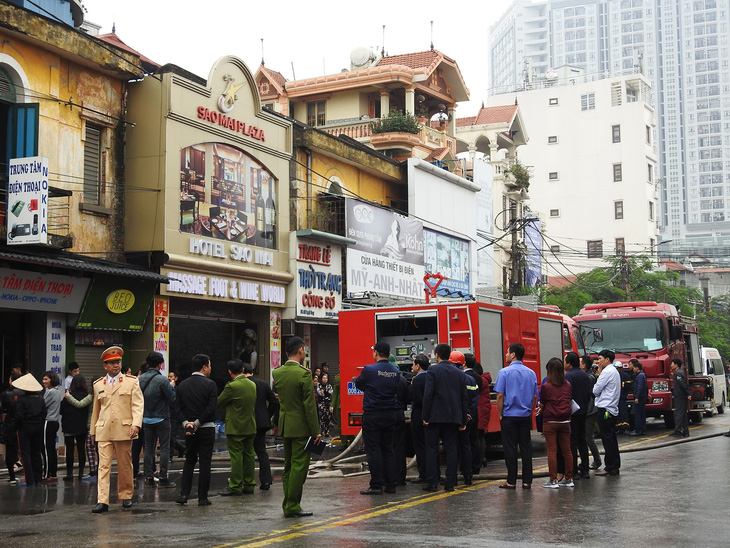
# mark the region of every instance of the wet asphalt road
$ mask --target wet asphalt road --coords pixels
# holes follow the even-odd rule
[[[730,439],[719,435],[730,427],[730,415],[711,418],[693,427],[690,441],[677,443],[658,423],[650,424],[650,438],[620,438],[623,447],[621,476],[578,481],[574,489],[549,490],[541,488],[544,478],[537,478],[531,490],[504,491],[496,487],[504,478],[504,462],[493,460],[472,487],[460,486],[452,493],[424,493],[417,484],[399,488],[398,494],[375,497],[360,496],[359,490],[367,486],[367,475],[345,475],[339,470],[319,471],[306,483],[303,508],[316,514],[308,519],[284,519],[281,510],[280,468],[274,468],[275,483],[270,491],[257,490],[252,497],[211,497],[212,507],[197,507],[194,499],[185,507],[174,503],[178,490],[145,487],[140,480],[131,511],[113,503],[108,514],[93,515],[90,511],[96,501],[96,485],[84,482],[30,488],[7,485],[5,475],[0,475],[0,545],[11,547],[40,546],[212,546],[321,546],[354,547],[379,546],[643,546],[725,546],[730,535],[730,522],[727,518],[730,481]],[[222,455],[215,460],[211,496],[225,487],[227,462]],[[171,479],[179,481],[181,461],[175,458]],[[544,457],[538,457],[534,462],[537,473],[547,471]],[[536,434],[536,451],[541,452],[540,438]]]

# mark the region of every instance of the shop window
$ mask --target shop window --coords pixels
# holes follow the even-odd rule
[[[91,204],[100,204],[102,189],[102,139],[103,131],[101,127],[87,123],[85,130],[84,153],[84,165],[83,198],[84,203]]]

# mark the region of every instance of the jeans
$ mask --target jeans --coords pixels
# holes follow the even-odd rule
[[[144,425],[144,474],[146,479],[152,479],[155,471],[155,457],[157,443],[159,439],[160,451],[160,468],[159,477],[162,481],[168,479],[169,454],[170,444],[170,419],[165,419],[160,422],[152,424],[148,423]]]
[[[646,419],[645,408],[646,402],[636,402],[634,405],[634,419],[635,425],[634,432],[641,434],[646,434]]]
[[[563,423],[543,422],[543,433],[546,443],[549,473],[551,482],[557,479],[558,467],[557,449],[559,444],[565,467],[564,478],[570,481],[573,477],[573,458],[570,447],[571,430],[570,423]]]
[[[586,442],[594,460],[599,464],[602,462],[601,456],[595,440],[594,434],[595,434],[598,417],[598,413],[596,412],[586,416]]]
[[[533,479],[533,473],[531,447],[531,439],[532,417],[510,417],[504,416],[501,421],[501,432],[507,470],[507,483],[515,486],[517,478],[517,453],[519,448],[522,461],[522,480],[524,484],[531,484]]]
[[[395,411],[389,411],[365,412],[363,416],[363,424],[362,429],[364,445],[371,477],[370,484],[370,489],[395,488],[396,484],[396,472],[394,448],[395,422]]]

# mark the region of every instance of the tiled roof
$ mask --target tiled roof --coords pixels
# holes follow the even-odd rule
[[[668,260],[664,260],[660,262],[660,266],[664,266],[669,271],[675,271],[690,270],[682,264],[675,261]]]
[[[125,43],[113,32],[112,33],[95,36],[97,39],[110,44],[130,53],[139,56],[140,60],[143,64],[145,69],[150,70],[160,68],[161,65],[153,61],[132,48]]]
[[[284,91],[287,81],[286,79],[280,72],[269,69],[263,64],[261,64],[258,69],[261,73],[273,83],[280,88],[280,91]]]
[[[449,151],[449,147],[444,147],[433,150],[425,160],[426,162],[439,161],[445,157]]]
[[[377,64],[378,66],[391,65],[401,65],[416,69],[419,68],[426,68],[432,65],[433,63],[442,59],[454,62],[436,49],[427,51],[383,57]]]
[[[503,123],[508,124],[512,122],[518,109],[518,105],[507,105],[503,106],[482,107],[475,117],[457,118],[456,123],[457,127],[464,127],[478,125],[485,125]]]
[[[548,287],[553,288],[567,287],[573,284],[577,280],[577,276],[549,276],[548,281]]]
[[[15,253],[0,251],[0,260],[12,261],[22,263],[32,264],[97,273],[107,274],[155,281],[159,283],[168,283],[169,279],[165,276],[127,264],[102,260],[78,255],[62,254],[57,255],[49,254]]]

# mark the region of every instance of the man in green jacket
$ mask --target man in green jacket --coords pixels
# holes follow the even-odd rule
[[[255,455],[253,445],[257,430],[255,417],[256,385],[243,374],[243,362],[237,358],[229,361],[227,365],[229,374],[232,380],[227,384],[217,400],[217,406],[226,409],[225,425],[226,439],[230,458],[231,470],[228,487],[219,494],[222,496],[239,496],[243,494],[253,494],[255,486]]]
[[[274,389],[279,397],[280,407],[278,425],[278,430],[284,441],[285,460],[282,478],[284,497],[282,506],[285,517],[310,517],[313,513],[302,511],[301,502],[303,487],[308,473],[310,454],[305,447],[310,436],[316,444],[320,443],[321,438],[311,372],[302,366],[306,353],[303,340],[298,337],[291,337],[286,342],[285,349],[288,359],[286,363],[273,371]]]

